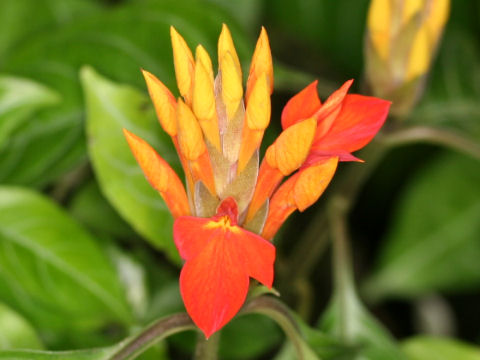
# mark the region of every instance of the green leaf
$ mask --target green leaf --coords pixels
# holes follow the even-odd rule
[[[101,193],[97,182],[91,180],[80,188],[75,194],[68,205],[69,211],[77,220],[93,232],[103,234],[114,236],[122,239],[134,236],[132,229],[127,225]]]
[[[99,349],[75,351],[44,351],[22,350],[0,351],[0,359],[3,360],[70,360],[108,360],[111,355],[115,353],[116,347],[115,348]]]
[[[457,340],[445,338],[439,338],[424,336],[417,336],[403,342],[402,347],[409,357],[410,360],[476,360],[480,359],[480,348]]]
[[[90,13],[98,8],[98,4],[92,0],[39,0],[35,1],[29,0],[16,0],[14,1],[2,1],[0,4],[0,66],[2,57],[16,45],[24,41],[28,41],[30,36],[40,31],[50,31],[62,24]]]
[[[0,298],[11,307],[24,315],[39,328],[45,331],[55,331],[59,334],[66,329],[77,329],[83,331],[92,331],[113,321],[127,324],[131,323],[131,312],[127,305],[124,293],[111,262],[91,236],[56,205],[41,195],[26,189],[4,186],[0,190]]]
[[[115,84],[97,74],[90,68],[84,68],[81,75],[84,88],[87,108],[87,135],[89,139],[89,150],[92,163],[101,188],[105,196],[126,221],[130,223],[136,230],[158,248],[165,251],[173,259],[179,261],[178,254],[175,248],[172,236],[173,219],[162,198],[148,183],[133,156],[121,130],[125,128],[140,136],[152,144],[167,162],[173,163],[176,155],[169,143],[170,140],[166,134],[160,131],[161,127],[155,117],[153,109],[147,106],[149,100],[146,95],[129,86]]]
[[[270,350],[280,343],[282,335],[279,329],[273,321],[267,317],[255,314],[249,314],[237,318],[226,326],[222,331],[220,338],[220,346],[219,350],[220,358],[237,359],[252,359]]]
[[[352,291],[347,297],[343,306],[340,306],[339,298],[335,296],[326,312],[322,317],[320,329],[326,333],[338,338],[341,338],[340,329],[347,328],[349,341],[349,345],[358,347],[357,354],[351,359],[362,360],[372,359],[393,360],[405,360],[406,358],[399,348],[390,334],[363,306],[355,294]],[[346,324],[340,324],[343,320]]]
[[[58,95],[48,88],[38,83],[25,79],[10,76],[0,75],[0,153],[12,132],[24,121],[38,109],[50,105],[55,104],[59,99]]]
[[[412,297],[436,291],[455,291],[480,287],[480,243],[478,239],[480,226],[480,162],[454,154],[445,154],[426,166],[411,180],[398,205],[392,224],[384,242],[375,271],[365,285],[365,293],[373,299],[378,299],[386,296],[405,297]]]
[[[0,156],[0,182],[43,186],[85,160],[86,154],[83,118],[83,100],[77,72],[84,64],[90,64],[108,77],[121,82],[146,88],[139,68],[144,68],[155,74],[174,91],[176,87],[169,31],[169,25],[175,25],[193,49],[199,43],[203,44],[211,54],[216,54],[216,45],[223,21],[229,23],[240,57],[246,60],[246,53],[250,56],[253,45],[249,43],[235,21],[217,7],[203,2],[182,2],[165,0],[141,3],[123,4],[67,22],[52,31],[39,32],[18,46],[2,60],[2,71],[39,81],[61,93],[64,100],[61,106],[42,113],[26,122],[13,134],[7,151]]]
[[[25,348],[32,349],[40,349],[43,347],[36,333],[30,324],[23,317],[6,306],[0,303],[0,350]]]

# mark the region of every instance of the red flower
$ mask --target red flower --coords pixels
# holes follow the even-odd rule
[[[390,105],[388,101],[357,95],[347,95],[351,80],[338,90],[322,105],[316,91],[316,83],[312,83],[289,101],[282,114],[283,132],[267,150],[259,167],[259,148],[265,130],[270,120],[270,95],[273,90],[273,70],[269,44],[265,29],[261,33],[254,53],[244,97],[242,82],[242,71],[229,30],[224,25],[218,44],[219,72],[215,79],[211,61],[204,48],[199,46],[194,57],[183,38],[172,27],[171,34],[178,87],[182,97],[176,100],[168,89],[152,74],[143,71],[161,126],[171,137],[179,155],[185,173],[186,189],[178,176],[162,158],[144,141],[125,129],[125,135],[134,155],[152,186],[160,192],[176,221],[174,225],[174,240],[181,256],[185,261],[180,278],[180,290],[188,313],[207,337],[222,327],[235,316],[245,301],[251,277],[268,287],[272,286],[275,248],[268,240],[272,239],[286,218],[295,210],[303,211],[319,198],[332,178],[338,162],[356,159],[351,153],[369,142],[384,122]]]
[[[249,276],[268,287],[272,287],[273,279],[273,266],[275,258],[275,247],[269,242],[258,235],[244,229],[237,225],[238,212],[236,202],[231,198],[226,198],[219,207],[216,215],[209,219],[187,216],[177,219],[174,225],[174,239],[181,256],[186,262],[181,272],[180,279],[180,288],[185,305],[197,326],[201,328],[207,338],[214,332],[225,325],[239,310],[245,301],[249,286]]]

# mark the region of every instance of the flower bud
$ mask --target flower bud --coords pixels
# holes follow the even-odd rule
[[[431,66],[443,29],[448,18],[450,2],[449,0],[372,0],[369,7],[365,51],[365,58],[367,79],[373,95],[386,98],[393,101],[392,111],[398,115],[404,115],[408,113],[423,91],[426,76]]]

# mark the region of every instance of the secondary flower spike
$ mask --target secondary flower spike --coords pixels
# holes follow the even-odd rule
[[[207,338],[226,324],[237,314],[246,299],[251,277],[267,287],[272,287],[274,276],[275,247],[270,241],[290,214],[296,210],[303,211],[319,198],[331,180],[339,161],[359,160],[350,153],[366,145],[379,130],[386,118],[390,103],[376,98],[346,94],[353,81],[348,81],[322,104],[317,94],[315,81],[288,102],[282,114],[283,131],[268,149],[260,165],[259,150],[264,132],[270,121],[271,110],[270,96],[273,90],[273,65],[267,33],[263,27],[256,46],[245,91],[242,84],[242,71],[231,33],[224,24],[218,43],[218,73],[214,78],[213,65],[205,49],[199,44],[194,56],[182,36],[172,27],[171,32],[176,78],[181,97],[177,99],[153,74],[143,71],[151,98],[161,125],[170,136],[178,153],[185,175],[186,189],[178,176],[153,148],[128,130],[124,130],[129,146],[148,180],[164,199],[174,218],[174,241],[181,257],[185,262],[180,274],[180,290],[187,312]]]

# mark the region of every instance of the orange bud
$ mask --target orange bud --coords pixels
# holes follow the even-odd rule
[[[148,71],[142,70],[148,89],[151,98],[155,108],[157,116],[162,127],[171,137],[176,136],[177,131],[176,122],[176,101],[172,94],[164,84]]]
[[[124,134],[132,151],[136,159],[153,188],[160,192],[174,218],[191,214],[190,213],[188,199],[182,182],[174,171],[165,160],[163,160],[151,146],[143,140],[132,133],[124,129]]]
[[[268,240],[273,238],[280,227],[292,212],[297,210],[303,211],[317,201],[324,191],[330,182],[335,172],[338,162],[338,158],[334,157],[320,162],[301,170],[282,184],[272,197],[270,203],[268,216],[261,236]]]

